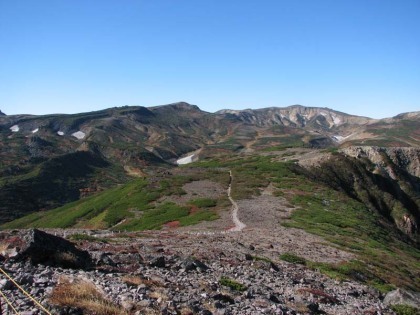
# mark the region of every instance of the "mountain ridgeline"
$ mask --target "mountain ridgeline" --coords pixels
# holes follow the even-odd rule
[[[318,156],[320,162],[315,166],[305,166],[300,161],[300,156],[295,154],[293,161],[304,176],[343,192],[366,205],[369,210],[380,214],[384,224],[398,230],[402,237],[417,243],[420,220],[420,185],[419,180],[420,112],[402,114],[395,117],[379,120],[351,115],[325,108],[307,107],[296,105],[284,108],[269,108],[253,110],[224,110],[214,113],[203,112],[196,106],[181,102],[167,105],[151,107],[127,106],[71,115],[57,114],[40,116],[28,115],[0,115],[0,221],[4,223],[28,214],[55,208],[107,191],[136,177],[151,181],[168,176],[176,166],[177,159],[194,152],[199,160],[206,161],[232,155],[242,156],[265,155],[281,156],[286,150],[299,148]]]

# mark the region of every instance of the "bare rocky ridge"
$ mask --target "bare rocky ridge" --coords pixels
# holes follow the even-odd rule
[[[350,281],[339,283],[303,266],[283,262],[269,252],[287,250],[278,243],[271,243],[271,239],[266,238],[267,234],[245,229],[241,232],[204,234],[193,235],[189,233],[172,231],[125,234],[115,234],[104,231],[96,235],[99,238],[106,238],[110,241],[106,244],[99,242],[79,242],[79,247],[89,252],[96,262],[94,270],[77,270],[49,267],[10,260],[3,263],[3,268],[35,297],[56,314],[85,314],[68,308],[60,308],[50,304],[49,299],[55,286],[64,279],[83,280],[93,283],[106,297],[128,314],[323,314],[366,314],[370,313],[393,314],[381,301],[382,297],[379,293],[363,285]],[[18,306],[19,311],[26,314],[38,314],[31,302],[17,292],[9,280],[0,280],[0,287]],[[244,290],[235,291],[219,282],[223,277],[231,279],[243,285]],[[87,233],[82,231],[57,231],[50,231],[56,234]],[[139,278],[139,284],[130,284],[129,280]]]
[[[376,120],[364,117],[353,116],[326,108],[311,107],[307,107],[299,105],[295,105],[283,108],[275,108],[277,107],[259,109],[253,110],[249,109],[245,110],[222,110],[216,113],[221,114],[235,116],[242,121],[251,124],[259,126],[271,126],[275,125],[294,126],[303,128],[309,126],[322,129],[330,129],[345,124],[363,125],[375,122]]]
[[[392,118],[401,119],[420,119],[420,111],[415,111],[417,112],[413,112],[403,113],[399,114]],[[389,118],[385,120],[389,120],[391,121],[393,120]]]

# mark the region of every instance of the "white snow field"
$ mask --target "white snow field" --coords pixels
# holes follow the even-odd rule
[[[13,125],[13,126],[9,128],[12,132],[18,132],[20,128],[19,127],[18,125]]]
[[[195,154],[193,154],[188,156],[177,160],[176,162],[178,165],[182,165],[191,163],[197,160]]]
[[[72,136],[80,140],[85,138],[86,134],[85,133],[81,131],[78,131],[74,133],[73,132]]]

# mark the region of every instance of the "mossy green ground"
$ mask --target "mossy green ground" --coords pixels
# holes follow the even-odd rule
[[[420,309],[412,306],[406,305],[396,304],[398,305],[394,305],[390,308],[398,315],[416,315],[420,314]]]

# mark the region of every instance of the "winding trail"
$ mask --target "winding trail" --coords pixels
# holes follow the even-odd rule
[[[228,190],[227,189],[228,197],[229,199],[232,204],[232,210],[231,214],[233,222],[235,226],[229,229],[228,231],[233,231],[231,232],[238,231],[242,231],[246,226],[244,223],[239,220],[238,216],[238,212],[239,208],[237,204],[231,196],[231,189],[233,178],[232,171],[229,171],[230,176],[230,180]]]

